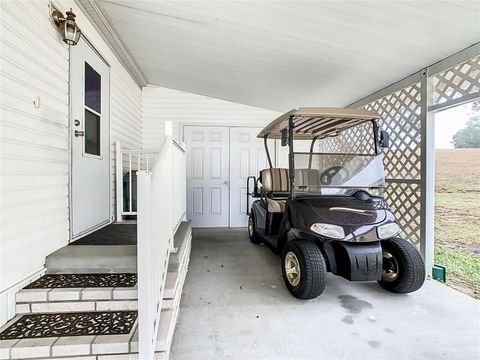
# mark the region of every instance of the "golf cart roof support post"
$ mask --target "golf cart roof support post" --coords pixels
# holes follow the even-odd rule
[[[310,147],[309,161],[309,165],[308,169],[310,170],[311,169],[313,153],[314,146],[315,142],[318,138],[318,136],[315,136],[312,140]]]
[[[293,115],[289,117],[288,135],[289,157],[289,168],[290,190],[290,197],[294,196],[293,195],[294,186],[295,182],[295,171],[294,158],[293,139],[294,141],[293,132],[294,124],[293,119]]]
[[[273,168],[273,167],[269,151],[268,146],[267,139],[268,141],[268,135],[267,133],[264,137],[264,145],[268,161],[270,169],[271,168]]]
[[[372,120],[374,136],[375,154],[375,155],[379,155],[380,152],[379,149],[378,129],[378,125],[376,121],[374,120]]]

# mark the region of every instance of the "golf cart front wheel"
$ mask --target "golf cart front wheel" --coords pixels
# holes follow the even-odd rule
[[[326,275],[327,271],[324,257],[317,245],[312,242],[304,240],[292,240],[287,243],[282,254],[282,271],[285,284],[292,295],[300,299],[312,299],[318,297],[324,291],[326,283]]]
[[[248,234],[251,242],[255,244],[257,244],[261,243],[261,241],[258,235],[257,236],[255,225],[256,227],[254,216],[253,214],[254,213],[250,214],[248,221]]]
[[[409,293],[418,290],[423,284],[425,280],[425,266],[422,258],[416,247],[409,242],[405,240],[397,238],[382,240],[382,252],[383,262],[382,279],[378,282],[382,287],[394,293]]]

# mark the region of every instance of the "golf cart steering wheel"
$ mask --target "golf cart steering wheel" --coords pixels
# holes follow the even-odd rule
[[[340,182],[348,178],[350,174],[348,170],[342,166],[333,166],[323,171],[320,176],[320,180],[321,184],[326,185],[330,185],[333,179],[337,174],[341,174]]]

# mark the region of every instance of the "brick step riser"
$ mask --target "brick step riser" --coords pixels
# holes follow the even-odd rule
[[[90,301],[50,302],[18,303],[16,306],[16,312],[18,315],[35,313],[81,312],[86,311],[113,311],[132,310],[136,311],[138,308],[138,301],[136,300],[124,300],[102,301]],[[164,298],[162,304],[162,309],[170,309],[174,307],[173,298]]]
[[[58,302],[54,301],[50,302],[21,303],[17,303],[16,308],[16,314],[41,313],[53,313],[76,312],[103,311],[137,310],[138,308],[137,300],[113,300],[111,301],[72,301]]]

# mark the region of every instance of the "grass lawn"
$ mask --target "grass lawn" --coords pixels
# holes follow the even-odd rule
[[[447,270],[447,284],[480,300],[480,149],[453,149],[451,150],[436,150],[436,184],[435,219],[435,264],[446,266]]]

